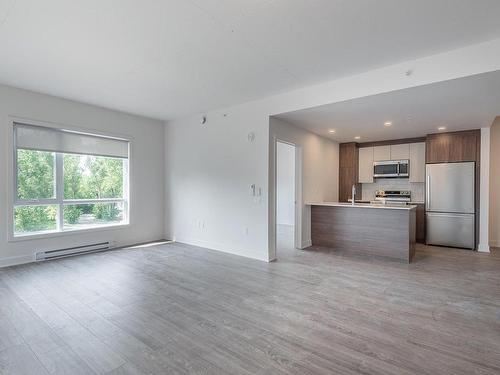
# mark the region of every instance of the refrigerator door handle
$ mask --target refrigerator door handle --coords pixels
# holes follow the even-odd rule
[[[431,177],[429,173],[427,176],[426,194],[426,209],[429,210],[431,209],[431,201],[430,197],[431,185]]]
[[[444,217],[459,218],[470,217],[474,215],[475,214],[469,214],[463,213],[465,214],[446,213],[428,212],[427,211],[427,216],[432,217]]]

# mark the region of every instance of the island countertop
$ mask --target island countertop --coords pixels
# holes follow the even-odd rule
[[[377,209],[385,209],[406,210],[410,210],[418,208],[416,205],[408,205],[404,206],[402,205],[380,204],[359,203],[351,204],[353,203],[337,202],[309,202],[305,205],[313,206],[317,206],[340,207],[362,208]]]

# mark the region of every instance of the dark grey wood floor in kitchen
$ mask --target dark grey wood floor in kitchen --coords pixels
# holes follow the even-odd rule
[[[120,250],[4,269],[0,270],[0,374],[11,374],[357,374],[500,374],[500,257],[497,252],[489,255],[465,251],[419,246],[414,263],[409,265],[372,259],[349,257],[322,249],[311,251],[279,250],[279,261],[270,264],[180,244],[166,244],[145,248]]]

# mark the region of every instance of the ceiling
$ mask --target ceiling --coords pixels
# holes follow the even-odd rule
[[[458,79],[370,96],[289,113],[281,114],[276,117],[325,137],[340,142],[366,142],[417,137],[439,132],[438,128],[445,127],[447,131],[474,129],[490,126],[496,117],[500,115],[500,71],[496,71]],[[390,122],[391,126],[386,127],[385,122]],[[332,135],[329,130],[335,130]],[[358,141],[355,136],[361,137]]]
[[[0,83],[156,118],[167,119],[231,105],[391,64],[500,37],[500,1],[496,0],[253,0],[100,0],[71,1],[62,0],[0,0]]]

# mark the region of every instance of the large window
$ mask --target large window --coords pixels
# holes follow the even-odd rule
[[[22,124],[14,124],[14,162],[15,166],[13,218],[13,233],[15,237],[57,232],[81,230],[128,223],[128,141],[124,140],[68,131]]]

